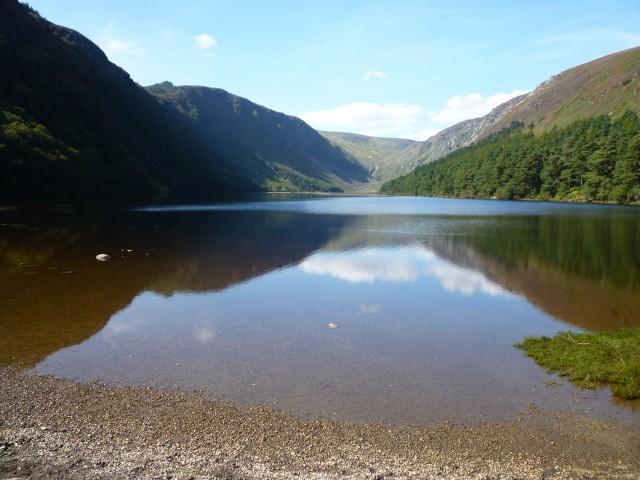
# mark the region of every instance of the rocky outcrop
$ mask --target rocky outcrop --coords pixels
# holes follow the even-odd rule
[[[490,113],[483,117],[463,121],[443,130],[431,137],[421,144],[420,149],[417,156],[414,160],[414,164],[412,169],[420,165],[439,159],[460,148],[466,147],[482,137],[495,125],[500,122],[504,117],[525,100],[528,95],[526,94],[515,97],[493,109]]]

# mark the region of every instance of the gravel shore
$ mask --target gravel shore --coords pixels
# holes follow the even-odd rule
[[[584,416],[541,412],[532,407],[530,413],[512,422],[503,424],[416,426],[363,425],[319,420],[302,420],[262,407],[248,408],[213,399],[206,394],[142,387],[138,388],[85,384],[30,374],[16,368],[0,369],[0,478],[110,478],[249,479],[384,479],[563,479],[640,478],[640,424],[625,425],[612,421],[595,421]]]

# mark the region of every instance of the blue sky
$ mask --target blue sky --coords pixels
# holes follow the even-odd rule
[[[126,69],[137,82],[146,85],[169,79],[176,84],[195,84],[222,88],[268,107],[304,118],[315,128],[422,139],[451,124],[486,113],[492,107],[518,93],[529,90],[552,75],[570,67],[616,51],[640,45],[640,4],[637,0],[512,2],[449,1],[323,1],[161,0],[29,0],[30,4],[51,21],[76,29],[100,45],[112,61]]]

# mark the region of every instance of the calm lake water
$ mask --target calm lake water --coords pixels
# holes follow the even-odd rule
[[[542,370],[512,345],[528,335],[552,335],[559,331],[604,330],[640,324],[640,208],[522,202],[366,197],[272,198],[245,202],[104,212],[77,213],[63,208],[40,213],[0,209],[0,363],[21,362],[37,372],[85,381],[204,389],[219,397],[250,404],[265,404],[306,416],[324,416],[349,420],[423,423],[507,419],[535,408],[639,419],[639,402],[618,402],[607,389],[585,392]],[[97,262],[94,255],[104,252],[114,256],[111,262]]]

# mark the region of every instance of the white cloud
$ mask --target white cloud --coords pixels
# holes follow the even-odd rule
[[[601,36],[611,38],[624,43],[626,47],[634,47],[640,45],[640,34],[635,33],[631,32],[619,31],[609,31],[601,32]]]
[[[373,80],[384,80],[388,78],[388,76],[386,73],[379,71],[367,71],[363,73],[361,78],[366,81]]]
[[[429,119],[434,123],[446,127],[461,121],[483,116],[499,105],[521,94],[527,93],[527,90],[516,90],[514,91],[505,93],[501,92],[490,96],[484,96],[478,93],[473,93],[451,97],[446,101],[444,109],[436,112],[428,112]]]
[[[510,294],[500,286],[493,282],[480,272],[459,266],[438,256],[430,249],[417,245],[395,249],[385,248],[375,248],[343,252],[321,252],[306,259],[298,266],[302,271],[312,274],[329,276],[352,283],[397,282],[414,282],[423,276],[436,278],[444,290],[468,296],[479,293],[493,296]],[[383,307],[378,304],[363,304],[358,307],[361,314],[375,314]]]
[[[359,314],[364,315],[372,315],[376,314],[382,310],[383,306],[382,304],[361,304],[358,306],[358,310]]]
[[[503,288],[487,279],[484,275],[479,272],[466,269],[444,261],[440,260],[428,266],[425,272],[438,278],[443,288],[447,291],[461,293],[464,295],[469,296],[478,292],[493,296],[507,294]]]
[[[111,37],[103,37],[100,42],[103,49],[109,58],[115,58],[123,56],[143,56],[148,52],[143,48],[139,42],[131,41],[123,39]]]
[[[409,131],[399,134],[398,137],[399,138],[418,140],[425,140],[431,137],[439,132],[443,128],[431,127],[425,128],[420,128],[414,131]]]
[[[621,30],[596,28],[579,31],[575,31],[558,33],[551,34],[543,37],[540,43],[544,45],[553,44],[570,44],[574,46],[581,46],[588,43],[593,43],[606,41],[609,42],[616,42],[620,44],[619,48],[633,47],[640,44],[640,34]]]
[[[109,22],[98,34],[97,42],[101,48],[109,58],[113,60],[124,57],[137,57],[146,55],[147,51],[140,42],[129,39],[116,34],[116,26],[113,22]]]
[[[160,33],[163,40],[168,41],[174,40],[175,38],[175,31],[173,27],[171,26],[167,26],[163,28],[162,27],[161,33]]]
[[[448,99],[442,110],[425,112],[424,108],[417,104],[394,103],[390,104],[366,103],[352,103],[325,110],[310,111],[302,114],[301,118],[315,128],[321,130],[353,132],[373,136],[406,138],[418,140],[425,140],[441,130],[461,121],[486,115],[494,108],[516,96],[526,93],[526,90],[515,90],[511,92],[502,92],[487,96],[477,93],[455,96]]]
[[[353,252],[339,253],[323,253],[312,256],[303,261],[299,266],[306,273],[331,276],[352,283],[372,283],[376,281],[399,282],[410,282],[416,280],[418,276],[418,270],[411,260],[380,249],[373,249]]]
[[[194,39],[194,48],[201,50],[210,50],[218,46],[217,40],[212,36],[208,34],[203,33],[195,36]]]
[[[200,343],[205,345],[213,342],[217,336],[217,332],[212,328],[208,326],[197,326],[194,331],[194,338]]]
[[[581,54],[591,46],[596,46],[606,52],[626,49],[640,45],[640,32],[634,32],[615,29],[595,28],[596,27],[577,30],[551,32],[542,36],[536,44],[537,50],[533,49],[528,56],[528,60],[539,62],[547,62],[560,59],[573,58]]]
[[[422,107],[418,105],[397,103],[393,104],[361,103],[353,103],[329,109],[307,112],[301,115],[302,119],[317,129],[324,130],[332,130],[353,132],[376,136],[392,136],[412,130],[422,117],[423,111]]]
[[[120,318],[115,318],[109,322],[105,328],[105,332],[108,334],[116,335],[129,332],[132,328],[132,324]]]

